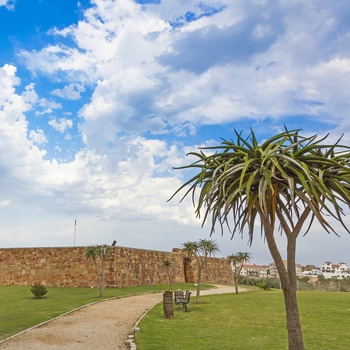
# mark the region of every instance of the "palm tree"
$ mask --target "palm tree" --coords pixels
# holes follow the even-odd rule
[[[313,223],[316,219],[324,230],[336,233],[329,221],[330,217],[337,220],[348,233],[349,231],[343,220],[343,204],[349,207],[350,197],[350,158],[349,147],[340,145],[340,139],[334,144],[324,144],[326,137],[318,139],[317,135],[306,137],[299,135],[300,130],[286,130],[259,144],[252,130],[247,140],[235,130],[236,142],[223,140],[222,145],[206,148],[210,155],[205,155],[203,151],[189,153],[197,158],[195,162],[179,169],[194,169],[197,173],[177,190],[171,198],[184,188],[190,185],[181,200],[190,193],[198,216],[204,211],[203,226],[209,216],[211,216],[211,233],[214,233],[217,223],[222,231],[227,226],[233,236],[236,232],[243,233],[246,227],[251,244],[253,239],[256,220],[260,219],[259,231],[261,229],[279,274],[285,301],[289,350],[303,350],[304,348],[296,292],[296,278],[295,259],[297,239],[303,228],[303,235],[307,234]],[[275,228],[284,234],[287,240],[287,268],[285,267],[275,239]],[[194,194],[199,187],[200,191],[198,198]]]
[[[105,284],[105,263],[108,257],[112,252],[112,248],[108,245],[104,244],[106,245],[100,245],[90,246],[86,248],[85,255],[86,259],[92,259],[96,270],[97,277],[99,288],[99,297],[102,297]],[[102,261],[101,262],[100,269],[99,271],[98,260]]]
[[[186,242],[181,246],[183,246],[183,250],[189,257],[194,256],[197,262],[198,266],[197,284],[196,299],[196,303],[200,302],[199,301],[200,295],[201,280],[202,272],[208,257],[213,256],[219,251],[218,245],[213,240],[201,239],[196,242]]]
[[[238,293],[238,281],[243,265],[251,260],[251,254],[247,252],[242,252],[240,251],[239,253],[233,254],[228,257],[229,261],[232,266],[233,270],[235,289],[237,295]]]
[[[172,288],[172,281],[170,273],[170,268],[172,264],[172,262],[168,260],[164,260],[163,262],[163,266],[166,270],[167,275],[170,287],[171,290]]]
[[[97,263],[98,251],[97,246],[88,246],[85,251],[85,257],[87,260],[92,259],[96,272],[98,281],[98,285],[101,286],[101,279]]]

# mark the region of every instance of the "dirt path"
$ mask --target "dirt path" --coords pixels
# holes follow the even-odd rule
[[[155,305],[162,301],[162,293],[158,293],[110,300],[90,305],[56,319],[38,327],[26,331],[4,342],[0,343],[0,349],[31,350],[36,350],[42,348],[49,350],[63,349],[79,350],[98,349],[111,350],[119,350],[128,349],[126,342],[127,338],[135,324],[144,313]],[[230,293],[234,293],[234,288],[227,286],[217,286],[216,289],[201,291],[201,295]]]

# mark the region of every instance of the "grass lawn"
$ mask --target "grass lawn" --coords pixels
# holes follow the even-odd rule
[[[4,339],[19,332],[81,306],[89,303],[99,301],[97,288],[92,289],[88,288],[59,288],[47,287],[48,292],[43,299],[36,300],[30,291],[31,287],[0,286],[0,340]],[[112,289],[106,288],[104,291],[104,298],[119,297],[148,293],[162,292],[169,289],[169,285],[163,285],[159,286],[123,287],[125,288]],[[194,290],[197,288],[192,284],[174,284],[172,289],[189,289]],[[201,289],[207,289],[213,287],[209,285],[203,285]]]
[[[141,331],[136,334],[137,350],[159,350],[163,349],[182,350],[214,350],[218,349],[233,350],[287,350],[287,336],[283,296],[280,290],[265,291],[257,290],[238,294],[202,296],[199,304],[195,304],[195,297],[191,298],[188,313],[183,312],[182,306],[175,306],[175,319],[164,319],[162,304],[158,305],[147,314],[139,324]],[[309,350],[348,350],[350,345],[350,293],[307,291],[299,291],[298,297],[305,347]]]

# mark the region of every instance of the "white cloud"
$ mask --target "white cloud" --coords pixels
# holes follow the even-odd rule
[[[348,13],[348,2],[341,1],[334,7],[327,1],[243,1],[181,1],[165,0],[158,4],[139,5],[130,0],[96,0],[79,23],[60,30],[54,29],[55,43],[38,50],[22,51],[20,55],[36,80],[43,75],[55,85],[50,99],[38,95],[33,82],[23,88],[14,65],[5,65],[0,70],[0,148],[9,151],[0,153],[1,184],[0,189],[0,206],[7,211],[1,214],[5,222],[19,210],[28,223],[5,231],[22,234],[27,245],[38,232],[38,241],[66,244],[74,217],[80,216],[82,243],[91,244],[101,237],[113,238],[114,232],[128,232],[123,237],[141,237],[147,228],[147,237],[140,246],[145,247],[155,231],[159,240],[180,244],[188,238],[203,235],[190,201],[178,204],[180,197],[171,202],[166,201],[182,183],[183,173],[171,169],[183,165],[186,152],[195,150],[195,145],[183,147],[177,137],[194,136],[199,126],[233,122],[240,123],[245,117],[255,121],[268,116],[276,119],[296,114],[305,114],[329,121],[339,120],[339,129],[350,129],[349,114],[349,25],[342,13]],[[49,158],[41,146],[53,149],[62,154],[66,151],[64,143],[50,142],[47,125],[28,130],[28,112],[34,109],[36,115],[53,115],[48,124],[55,130],[66,134],[60,138],[73,142],[82,136],[85,144],[76,146],[70,161]],[[66,107],[92,89],[91,97],[78,114]],[[73,134],[73,119],[81,134]],[[197,142],[188,137],[187,144]],[[56,96],[68,101],[55,101]],[[75,45],[67,46],[71,39]],[[52,217],[52,225],[46,220]],[[105,229],[109,236],[103,236]]]
[[[24,194],[22,185],[28,182],[27,176],[30,176],[32,170],[41,165],[45,152],[36,147],[33,142],[27,138],[28,132],[28,124],[25,115],[32,107],[28,102],[27,89],[22,96],[16,93],[15,88],[21,81],[15,76],[16,70],[13,66],[6,65],[0,69],[0,145],[1,149],[6,149],[6,152],[1,152],[0,157],[0,165],[2,172],[2,181],[1,192],[3,197],[15,203],[18,198]]]
[[[34,143],[39,144],[43,144],[48,142],[43,130],[41,129],[36,130],[38,131],[30,130],[29,135],[29,139],[33,141]]]
[[[172,133],[178,135],[194,135],[198,125],[239,121],[243,116],[258,120],[267,115],[275,118],[296,113],[314,115],[334,113],[345,118],[348,114],[348,100],[345,96],[349,86],[346,77],[346,40],[349,29],[342,34],[327,52],[323,41],[334,35],[334,28],[346,25],[339,20],[335,9],[323,2],[324,10],[320,14],[312,3],[304,11],[300,11],[302,2],[292,4],[281,1],[274,6],[268,1],[264,2],[248,1],[244,2],[218,1],[207,3],[195,1],[185,2],[163,1],[160,5],[148,4],[143,7],[131,1],[126,0],[114,2],[96,0],[93,7],[86,11],[84,19],[77,24],[61,30],[51,31],[58,41],[60,37],[69,37],[74,40],[76,47],[68,47],[62,44],[50,45],[39,51],[22,52],[29,69],[67,82],[63,89],[55,89],[52,94],[64,98],[78,98],[83,90],[83,84],[90,84],[94,89],[91,99],[80,111],[81,122],[79,127],[87,147],[98,158],[99,152],[104,153],[103,161],[115,161],[121,174],[128,173],[128,179],[118,179],[119,186],[133,186],[146,180],[138,170],[143,147],[134,145],[138,158],[115,159],[115,148],[128,149],[131,141],[124,139],[116,140],[116,135],[149,133],[157,135]],[[48,123],[57,130],[63,132],[72,127],[72,119],[54,118]],[[149,156],[147,166],[141,167],[146,174],[155,168],[164,169],[171,163],[166,159],[168,155],[156,166],[153,158],[155,154]],[[41,110],[36,114],[49,113],[55,108],[59,109],[62,105],[40,99]],[[336,73],[342,83],[343,94],[336,93],[330,77]],[[90,159],[91,153],[82,152],[70,166],[74,167],[79,158],[90,169],[90,164],[83,161],[80,157]],[[104,207],[118,206],[118,201],[114,199],[103,203]],[[186,22],[186,15],[191,14],[196,20]],[[178,23],[182,25],[173,29],[169,22]],[[335,57],[330,57],[328,52],[333,52]]]
[[[36,98],[29,98],[28,91],[34,96],[33,86],[22,96],[16,94],[14,86],[20,82],[15,76],[15,69],[11,67],[1,68],[3,89],[0,94],[3,104],[0,110],[0,146],[10,151],[1,154],[0,159],[2,174],[1,199],[9,209],[27,205],[35,212],[39,213],[45,211],[53,215],[73,213],[88,213],[93,216],[114,218],[134,222],[151,221],[160,222],[174,220],[185,223],[197,222],[188,212],[193,210],[187,205],[181,207],[166,202],[180,182],[177,178],[179,174],[169,173],[171,166],[180,162],[184,151],[174,147],[169,148],[166,143],[158,140],[150,140],[140,137],[125,137],[117,140],[107,153],[101,154],[93,150],[83,149],[77,153],[73,161],[60,163],[55,160],[49,161],[44,159],[46,152],[35,145],[47,144],[47,139],[42,129],[28,131],[28,124],[24,114],[31,107],[23,100],[36,102]],[[65,118],[58,118],[50,120],[50,125],[58,131],[63,132],[72,127],[72,120]],[[16,188],[6,186],[7,183],[16,184]]]
[[[0,7],[3,6],[4,6],[9,10],[14,10],[15,5],[15,1],[13,0],[0,0]]]
[[[20,80],[16,75],[17,68],[11,65],[7,64],[4,65],[4,66],[0,68],[0,88],[1,86],[0,93],[0,102],[3,107],[7,102],[11,102],[10,96],[14,98],[13,93],[15,90],[15,86],[19,85],[20,84]]]
[[[0,203],[0,208],[5,208],[10,206],[11,205],[11,201],[9,200],[1,200]]]
[[[72,83],[65,86],[61,89],[56,89],[51,92],[51,94],[67,100],[77,100],[81,98],[81,97],[80,93],[85,91],[84,85]]]
[[[92,82],[96,77],[94,62],[91,60],[90,56],[76,49],[57,45],[53,46],[49,46],[38,52],[34,51],[29,52],[25,51],[21,51],[21,56],[26,60],[27,68],[35,72],[40,72],[49,75],[58,80],[60,80],[61,76],[69,80],[84,82]]]
[[[47,123],[51,126],[57,131],[63,133],[68,129],[73,127],[73,122],[71,119],[63,118],[59,118],[57,119],[53,118]]]
[[[35,85],[34,83],[30,83],[27,87],[26,85],[24,92],[22,93],[23,99],[26,102],[33,105],[34,104],[38,102],[38,96],[35,90]]]
[[[62,107],[63,106],[59,103],[54,102],[56,101],[45,99],[47,98],[42,98],[38,100],[36,107],[35,115],[38,116],[44,115],[46,114],[50,114],[56,109],[61,109]]]
[[[177,130],[185,123],[191,123],[193,127],[201,125],[236,121],[243,116],[257,120],[265,116],[279,118],[297,113],[317,116],[321,112],[325,115],[338,115],[346,118],[349,112],[348,99],[336,93],[326,72],[320,73],[321,69],[330,70],[329,62],[346,60],[349,53],[347,42],[350,34],[349,26],[341,15],[348,7],[346,2],[341,3],[338,8],[323,0],[320,12],[314,2],[296,2],[292,4],[281,1],[272,6],[270,2],[245,1],[185,2],[164,1],[160,4],[149,4],[142,6],[128,0],[114,2],[96,0],[93,7],[86,11],[84,19],[75,26],[53,31],[53,35],[73,38],[76,44],[76,49],[62,45],[48,46],[39,51],[21,52],[30,69],[66,80],[92,84],[97,81],[91,101],[79,112],[84,121],[80,127],[85,141],[91,147],[102,149],[119,133],[126,132],[162,134],[169,133],[169,126]],[[57,97],[79,96],[79,83],[69,83],[62,89],[53,91]],[[178,21],[182,25],[173,29],[170,24]],[[344,78],[344,95],[348,85]]]

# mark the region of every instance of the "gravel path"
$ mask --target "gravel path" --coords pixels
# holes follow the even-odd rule
[[[62,350],[66,349],[77,350],[99,349],[110,350],[123,350],[128,349],[126,342],[128,336],[131,332],[132,328],[142,315],[151,308],[162,301],[162,293],[129,297],[120,299],[113,299],[93,304],[53,320],[38,327],[31,329],[13,337],[0,344],[0,349],[31,350],[36,350],[41,348],[49,350]],[[201,291],[201,295],[230,293],[234,293],[234,287],[226,286],[217,286],[216,289]]]

